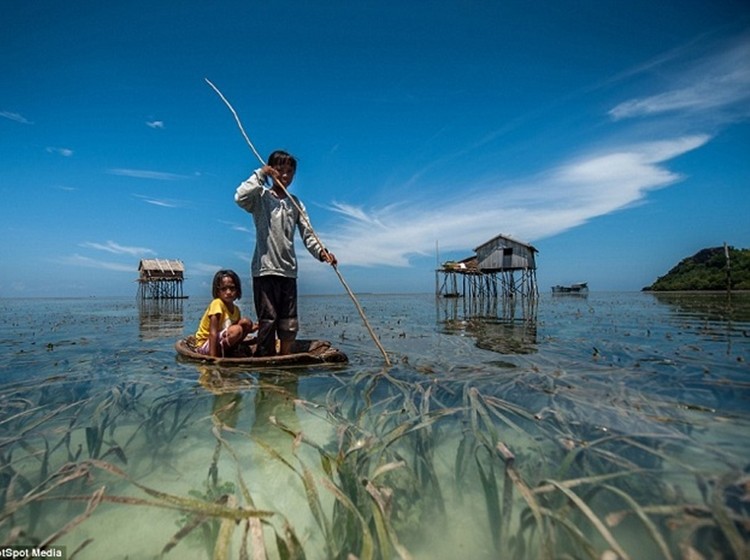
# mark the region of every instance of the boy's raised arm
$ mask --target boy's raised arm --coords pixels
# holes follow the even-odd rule
[[[249,178],[242,182],[235,191],[235,202],[241,207],[248,211],[252,212],[257,200],[259,200],[265,185],[267,176],[263,167],[254,171]]]

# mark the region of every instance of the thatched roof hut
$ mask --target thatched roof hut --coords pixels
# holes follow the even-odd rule
[[[142,259],[138,267],[139,275],[139,280],[144,281],[155,280],[184,279],[184,274],[185,268],[183,262],[179,260],[169,259]]]
[[[182,261],[173,259],[142,259],[139,264],[138,271],[139,294],[142,299],[184,299],[182,288],[184,277],[185,268]]]

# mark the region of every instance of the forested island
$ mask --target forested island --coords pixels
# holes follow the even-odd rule
[[[703,249],[692,256],[682,260],[665,275],[660,277],[650,286],[644,287],[642,291],[704,291],[727,290],[728,286],[733,290],[750,290],[750,249],[737,249],[731,246],[727,248],[729,259],[723,246]]]

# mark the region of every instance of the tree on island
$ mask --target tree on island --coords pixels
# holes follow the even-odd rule
[[[708,291],[727,290],[728,284],[731,290],[750,290],[750,249],[738,249],[728,246],[729,263],[728,264],[724,246],[703,249],[692,256],[682,260],[665,275],[660,277],[650,286],[644,287],[642,291]]]

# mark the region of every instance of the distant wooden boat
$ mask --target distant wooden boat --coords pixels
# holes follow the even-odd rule
[[[587,294],[589,290],[586,282],[582,282],[580,283],[575,283],[567,286],[561,285],[557,285],[552,287],[552,294],[576,294],[580,295]]]
[[[188,360],[217,365],[236,365],[249,366],[254,368],[308,366],[331,364],[339,364],[348,362],[348,357],[341,351],[333,347],[329,341],[321,340],[296,340],[291,354],[257,357],[252,355],[256,347],[254,339],[241,343],[240,347],[232,356],[222,357],[213,357],[196,352],[193,335],[179,340],[175,344],[175,349],[180,357]]]

